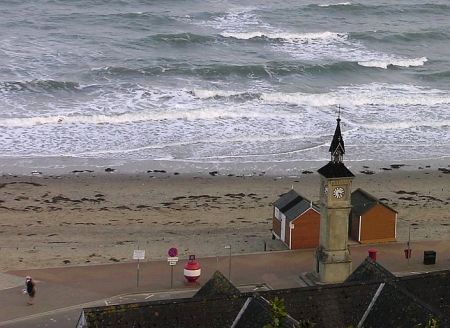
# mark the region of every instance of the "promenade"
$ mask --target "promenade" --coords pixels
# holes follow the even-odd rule
[[[278,289],[305,286],[300,274],[313,270],[313,250],[299,250],[297,251],[274,251],[251,254],[201,258],[202,274],[198,284],[187,284],[183,276],[183,267],[188,259],[180,259],[173,272],[173,287],[171,288],[170,267],[166,261],[140,261],[139,286],[137,286],[137,262],[109,264],[10,271],[0,274],[0,327],[75,327],[82,307],[152,300],[185,297],[189,297],[218,270],[228,277],[231,260],[231,281],[241,290],[256,290],[260,288]],[[450,241],[421,241],[411,243],[412,257],[408,262],[404,255],[405,243],[395,243],[375,245],[351,245],[351,251],[354,269],[358,266],[368,254],[368,248],[377,249],[377,261],[396,275],[403,275],[431,271],[450,269]],[[26,275],[31,275],[37,284],[37,293],[34,305],[27,305],[27,296],[23,294],[24,280]],[[437,251],[436,265],[423,265],[423,252],[427,250]]]

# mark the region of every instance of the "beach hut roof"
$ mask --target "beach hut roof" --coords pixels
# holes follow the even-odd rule
[[[312,208],[319,213],[320,213],[320,209],[310,201],[304,198],[303,198],[291,208],[287,211],[285,213],[287,222],[289,222],[299,217],[299,216],[310,208]]]
[[[293,189],[290,190],[290,191],[281,195],[279,199],[274,202],[273,205],[278,208],[281,212],[285,213],[287,211],[296,204],[302,200],[302,197]]]
[[[354,216],[360,216],[377,204],[380,204],[396,213],[398,212],[388,206],[372,195],[363,190],[359,188],[353,192],[352,191],[351,198],[352,212]]]

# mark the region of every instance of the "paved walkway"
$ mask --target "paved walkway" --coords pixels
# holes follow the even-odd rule
[[[202,276],[198,284],[187,284],[183,277],[183,267],[187,260],[182,260],[174,268],[173,288],[170,290],[170,266],[164,261],[141,262],[139,287],[137,285],[137,263],[128,263],[11,271],[0,275],[0,318],[0,327],[74,327],[82,307],[178,297],[190,297],[217,269],[228,277],[230,257],[209,257],[199,259],[202,266]],[[254,254],[236,255],[231,257],[231,281],[237,286],[246,286],[247,290],[260,285],[275,289],[304,286],[303,281],[299,277],[301,273],[311,271],[313,266],[313,250],[301,250],[299,251],[286,251],[266,252]],[[376,245],[378,262],[397,275],[446,269],[450,269],[450,241],[424,241],[411,243],[412,257],[409,262],[404,257],[405,243]],[[26,305],[27,298],[22,292],[25,275],[31,275],[37,283],[37,293],[35,304],[31,306]],[[367,255],[367,250],[372,246],[352,245],[351,250],[354,268],[362,262]],[[433,250],[437,252],[437,260],[435,265],[426,265],[422,263],[424,250]]]

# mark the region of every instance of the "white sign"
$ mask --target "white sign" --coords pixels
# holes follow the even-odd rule
[[[167,259],[169,263],[169,265],[176,265],[177,261],[178,261],[178,257],[168,257]]]
[[[136,260],[144,260],[145,258],[145,250],[134,250],[133,255],[133,259]]]

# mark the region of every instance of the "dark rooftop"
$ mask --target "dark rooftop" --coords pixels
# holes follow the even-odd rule
[[[211,279],[210,279],[197,291],[193,298],[210,298],[220,296],[226,296],[239,295],[240,291],[219,271],[216,271],[213,275]]]
[[[374,261],[369,257],[367,257],[352,273],[344,282],[361,282],[380,281],[391,280],[396,278],[396,276],[375,261]]]
[[[375,197],[371,195],[365,191],[361,189],[356,189],[351,195],[352,213],[356,216],[360,216],[375,205],[380,204],[393,211],[397,213],[394,209],[381,202]]]
[[[302,200],[302,197],[293,189],[290,190],[290,191],[284,194],[277,200],[272,204],[280,210],[280,211],[284,213],[297,203]]]
[[[318,173],[327,178],[339,178],[350,177],[354,177],[353,173],[348,169],[346,167],[342,162],[336,162],[330,161],[330,162],[318,170]]]
[[[324,327],[328,328],[356,326],[363,320],[365,328],[376,327],[417,327],[420,323],[423,327],[431,317],[438,320],[440,328],[450,327],[450,271],[435,272],[404,277],[396,277],[388,273],[379,263],[367,261],[356,269],[359,279],[353,278],[341,284],[324,285],[278,290],[261,291],[256,295],[252,293],[245,293],[204,298],[187,298],[89,308],[84,309],[82,317],[85,321],[85,325],[79,327],[156,327],[179,328],[204,327],[208,328],[231,327],[235,322],[235,327],[261,327],[271,321],[269,302],[277,298],[283,300],[287,312],[291,318],[288,323],[307,321],[314,323],[317,328]]]

